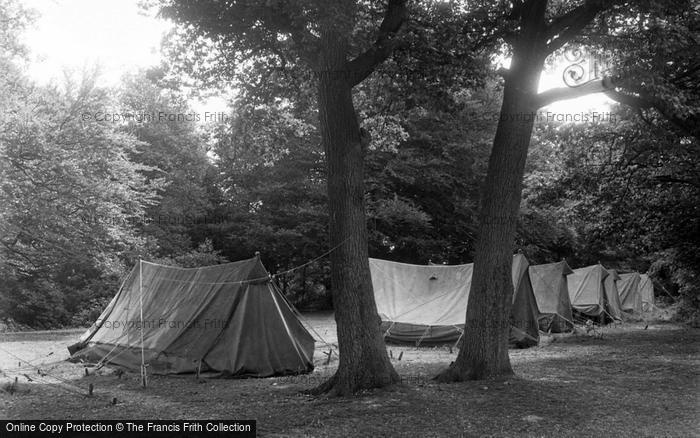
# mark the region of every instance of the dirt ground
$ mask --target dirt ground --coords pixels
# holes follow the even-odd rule
[[[87,377],[81,365],[68,363],[66,347],[78,338],[82,330],[0,334],[0,382],[6,389],[17,376],[17,390],[12,394],[0,390],[0,419],[257,419],[258,436],[307,436],[318,437],[345,436],[508,436],[558,437],[621,436],[625,437],[700,436],[700,330],[667,323],[649,321],[602,328],[602,338],[584,334],[543,337],[540,347],[510,351],[516,377],[508,380],[437,384],[430,379],[457,356],[447,346],[430,348],[388,345],[395,366],[405,383],[387,390],[378,390],[348,398],[312,397],[301,393],[328,378],[337,366],[337,355],[326,365],[328,346],[317,342],[314,372],[310,375],[261,379],[204,379],[198,382],[194,376],[151,376],[148,388],[141,388],[138,373],[127,373],[120,377],[107,367]],[[334,322],[330,314],[306,315],[307,322],[327,343],[336,343]],[[93,397],[85,395],[91,382],[95,387]]]

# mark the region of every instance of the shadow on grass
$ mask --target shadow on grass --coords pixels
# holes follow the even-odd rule
[[[95,397],[72,394],[48,385],[32,385],[30,394],[0,397],[9,418],[108,418],[137,419],[205,418],[257,419],[260,434],[287,436],[484,436],[692,436],[698,429],[698,348],[700,330],[675,329],[629,330],[605,334],[601,340],[574,335],[540,348],[513,351],[511,355],[517,377],[509,380],[438,384],[429,380],[448,364],[451,356],[439,351],[440,356],[418,349],[408,349],[404,361],[393,361],[405,384],[385,390],[370,391],[357,397],[330,399],[312,397],[299,393],[330,377],[334,367],[320,367],[314,374],[263,379],[226,380],[218,379],[197,381],[194,376],[165,377],[152,375],[148,389],[139,388],[139,374],[127,373],[120,378],[106,369],[101,375],[80,376],[74,365],[66,364],[66,372],[76,385],[84,388],[91,382],[95,388]],[[109,401],[117,397],[116,406]]]

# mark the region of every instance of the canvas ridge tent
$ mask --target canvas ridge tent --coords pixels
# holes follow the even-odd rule
[[[377,309],[382,321],[382,327],[387,341],[421,344],[436,344],[457,341],[463,333],[467,306],[473,271],[473,264],[456,265],[415,265],[370,258],[370,267]],[[529,264],[523,255],[515,255],[512,272],[515,290],[511,315],[511,344],[523,347],[537,344],[539,337],[537,326],[537,310],[527,270]]]
[[[574,310],[589,317],[602,317],[606,311],[605,306],[606,302],[605,295],[604,280],[610,274],[602,265],[598,264],[582,268],[575,269],[572,273],[567,276],[567,283],[570,301]]]
[[[559,333],[569,331],[573,329],[572,307],[568,292],[566,275],[574,272],[564,260],[560,262],[530,266],[529,270],[531,282],[539,313],[538,321],[541,331]]]
[[[310,372],[313,368],[314,340],[299,321],[282,295],[273,284],[258,256],[244,261],[197,268],[181,268],[164,266],[143,261],[139,262],[98,319],[83,335],[78,344],[69,347],[72,360],[108,363],[130,369],[139,369],[143,362],[153,374],[165,374],[201,371],[218,371],[224,376],[259,377]]]
[[[642,297],[639,292],[638,288],[640,283],[641,278],[639,274],[635,272],[631,273],[620,274],[620,278],[617,282],[617,286],[619,293],[619,297],[621,304],[622,311],[638,314],[642,312]]]

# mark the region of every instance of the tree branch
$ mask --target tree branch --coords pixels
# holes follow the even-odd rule
[[[603,91],[607,96],[613,100],[619,103],[630,106],[634,108],[645,109],[650,107],[653,105],[648,100],[641,97],[622,93],[613,88]]]
[[[594,93],[605,92],[609,90],[614,90],[613,80],[606,76],[605,78],[588,82],[576,87],[562,87],[548,90],[538,94],[535,98],[534,103],[536,109],[546,106],[557,101],[571,99]]]
[[[660,113],[663,117],[685,133],[700,139],[700,131],[699,124],[700,118],[691,114],[686,116],[681,116],[675,113],[671,105],[665,100],[648,95],[641,90],[637,90],[638,95],[624,94],[612,88],[604,91],[606,95],[617,102],[640,110],[645,109],[653,108]]]
[[[394,37],[406,19],[407,11],[406,4],[407,0],[389,0],[385,15],[379,29],[379,35],[373,45],[368,49],[349,62],[348,66],[351,73],[351,83],[353,86],[358,84],[373,72],[377,66],[387,59],[396,46],[396,42]]]
[[[562,16],[555,18],[547,28],[546,34],[549,41],[546,47],[546,52],[551,53],[557,50],[578,35],[596,16],[600,12],[611,7],[615,2],[600,0],[587,0],[581,5],[573,9]]]
[[[314,65],[316,58],[319,38],[314,35],[305,28],[302,23],[296,23],[289,15],[281,13],[272,9],[266,19],[273,27],[278,29],[282,32],[289,34],[302,60],[310,65]]]
[[[687,179],[679,178],[669,175],[659,175],[654,177],[655,180],[662,183],[680,184],[689,185],[700,188],[700,180],[696,179]]]

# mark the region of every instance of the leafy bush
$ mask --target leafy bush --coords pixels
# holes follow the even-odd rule
[[[1,286],[4,290],[0,304],[0,319],[12,319],[18,323],[27,325],[35,328],[48,329],[64,326],[68,320],[68,315],[63,304],[63,294],[57,285],[45,279],[37,279],[32,281],[22,282],[6,282]]]
[[[169,266],[176,266],[186,268],[190,268],[214,265],[228,262],[225,256],[221,256],[220,251],[213,249],[213,243],[211,239],[205,239],[197,248],[181,254],[170,257],[164,257],[153,260],[157,263]]]

